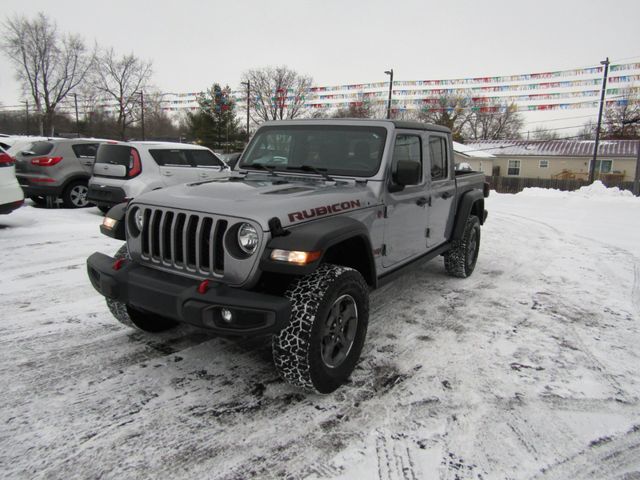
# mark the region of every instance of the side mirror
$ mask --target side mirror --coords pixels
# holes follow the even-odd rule
[[[396,171],[393,175],[393,179],[394,183],[400,186],[415,185],[419,184],[421,180],[421,167],[420,162],[400,160],[397,165]]]

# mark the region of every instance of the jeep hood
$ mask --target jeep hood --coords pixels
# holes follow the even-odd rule
[[[136,198],[132,203],[235,217],[250,219],[258,222],[265,231],[269,229],[268,222],[273,217],[279,218],[283,226],[297,224],[302,222],[376,205],[378,201],[370,188],[365,185],[351,181],[334,182],[315,177],[301,177],[285,175],[277,177],[259,174],[250,174],[245,177],[238,175],[202,182],[179,185],[146,193]]]

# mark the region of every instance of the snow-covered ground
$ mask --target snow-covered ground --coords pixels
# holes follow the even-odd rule
[[[572,194],[531,190],[515,195],[496,195],[488,198],[489,220],[484,228],[480,259],[473,277],[463,280],[446,277],[441,260],[435,260],[374,293],[368,338],[362,359],[349,384],[328,396],[305,394],[280,382],[272,366],[268,342],[222,339],[188,326],[160,335],[146,335],[117,324],[85,276],[85,258],[95,250],[113,254],[120,244],[99,234],[98,210],[47,210],[28,206],[0,219],[0,475],[4,478],[220,478],[461,479],[484,478],[543,479],[640,478],[640,200],[596,187]]]

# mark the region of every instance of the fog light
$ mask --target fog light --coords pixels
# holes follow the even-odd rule
[[[232,323],[231,322],[233,318],[233,315],[231,311],[229,309],[223,308],[221,311],[221,315],[223,320],[228,323]]]

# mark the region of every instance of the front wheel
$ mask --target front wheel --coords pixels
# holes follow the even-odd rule
[[[479,251],[481,234],[480,223],[478,217],[474,215],[470,215],[466,223],[462,237],[458,240],[453,240],[451,249],[444,254],[445,269],[449,275],[461,278],[465,278],[471,275],[475,268]]]
[[[179,324],[173,320],[137,310],[121,302],[112,299],[106,298],[106,302],[109,309],[113,316],[121,323],[127,326],[154,333],[167,330]],[[130,260],[128,249],[125,243],[115,254],[115,259],[125,259]]]
[[[324,263],[314,272],[295,281],[285,294],[291,301],[292,310],[289,324],[277,335],[273,337],[273,355],[276,368],[281,377],[288,383],[321,393],[331,393],[346,381],[352,372],[359,358],[365,340],[368,323],[369,305],[368,287],[360,273],[353,269]]]

